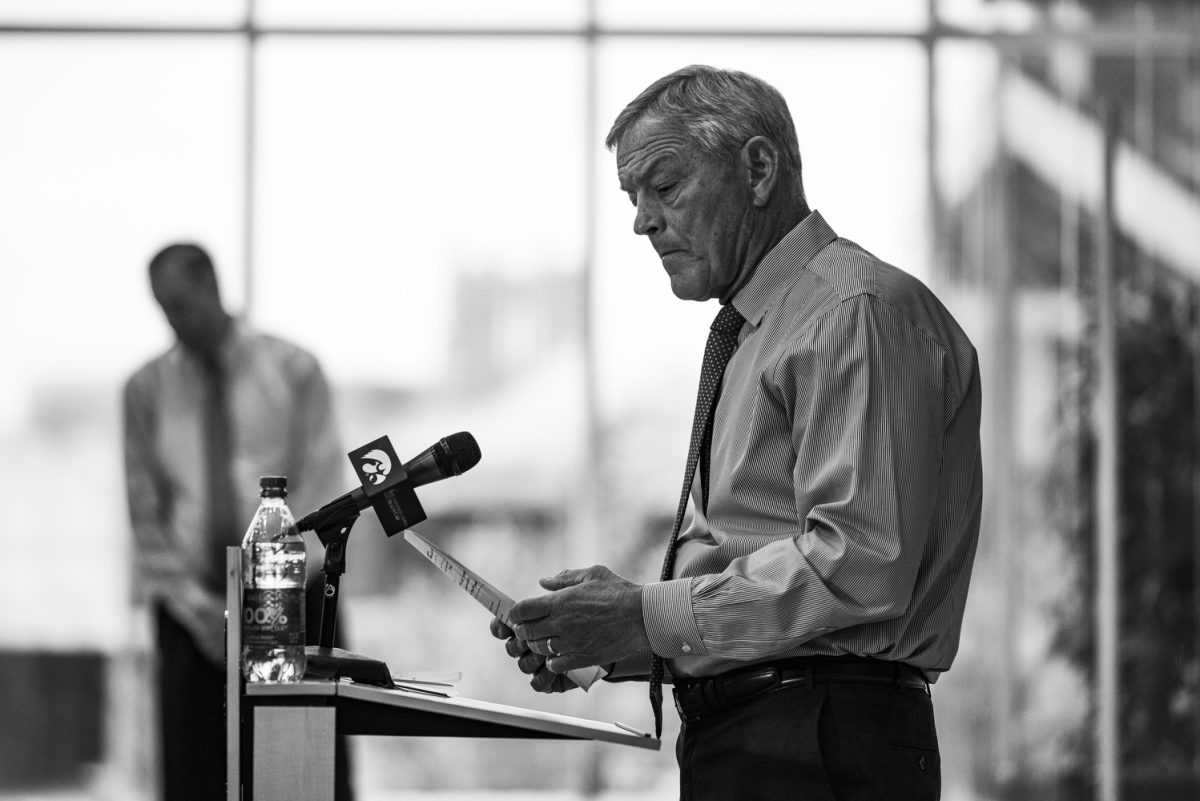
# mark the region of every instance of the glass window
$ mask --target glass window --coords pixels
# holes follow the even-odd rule
[[[5,312],[0,318],[5,380],[0,395],[0,483],[9,501],[0,506],[0,545],[8,560],[8,588],[13,597],[31,599],[24,614],[7,618],[0,630],[0,645],[113,647],[125,633],[128,526],[120,462],[119,390],[128,373],[171,341],[151,296],[146,275],[147,261],[158,248],[177,237],[201,241],[211,250],[234,305],[239,303],[242,280],[242,85],[245,56],[242,42],[234,38],[46,37],[5,38],[0,53],[0,73],[21,78],[0,83],[0,107],[13,110],[0,130],[0,215],[5,222],[0,251],[5,280]],[[54,575],[52,595],[47,596],[46,576]]]
[[[543,334],[572,333],[578,319],[491,319],[500,309],[535,295],[548,306],[579,302],[576,295],[553,298],[557,285],[579,280],[583,262],[583,50],[578,41],[505,39],[367,40],[317,40],[267,37],[260,51],[257,165],[259,180],[254,312],[261,324],[310,345],[336,380],[423,391],[477,380],[467,373],[502,371],[528,354],[519,352]],[[464,332],[458,305],[475,306],[477,331]],[[487,349],[486,363],[473,366],[463,361]],[[483,309],[485,295],[493,296],[497,309]],[[462,337],[480,338],[473,348]]]
[[[416,452],[448,433],[469,429],[479,441],[485,459],[468,480],[445,482],[434,494],[472,504],[549,504],[560,511],[573,495],[584,438],[581,293],[585,246],[583,47],[579,40],[473,39],[320,39],[267,37],[260,52],[257,236],[253,309],[256,322],[313,350],[341,392],[351,446],[389,433],[398,450]],[[544,459],[526,461],[529,439],[544,431],[556,438]]]

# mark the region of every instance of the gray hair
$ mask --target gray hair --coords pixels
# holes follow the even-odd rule
[[[761,79],[740,71],[724,70],[702,65],[690,65],[656,80],[623,109],[616,119],[605,140],[606,147],[612,151],[628,131],[643,119],[652,119],[672,124],[705,155],[720,162],[729,163],[737,158],[744,144],[755,136],[763,136],[771,140],[780,150],[782,177],[792,183],[803,201],[802,166],[795,127],[785,99],[774,87]]]

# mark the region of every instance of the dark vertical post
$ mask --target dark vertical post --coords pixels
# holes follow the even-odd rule
[[[1200,660],[1200,379],[1200,289],[1192,288],[1189,294],[1192,356],[1192,370],[1191,383],[1192,401],[1191,479],[1193,488],[1192,520],[1193,574],[1191,611],[1193,628],[1192,661]],[[1193,714],[1193,750],[1192,765],[1193,781],[1200,781],[1200,715]]]
[[[1193,662],[1200,660],[1200,378],[1200,290],[1191,290],[1191,313],[1193,356],[1192,388],[1193,404],[1192,472],[1193,498],[1193,593],[1191,606],[1193,617]],[[1192,137],[1191,162],[1193,186],[1200,187],[1200,103],[1193,106],[1191,125]],[[1200,46],[1190,48],[1183,67],[1186,79],[1192,83],[1193,96],[1200,96]],[[1200,714],[1193,714],[1193,775],[1200,781]],[[1192,5],[1191,30],[1200,34],[1200,5]]]

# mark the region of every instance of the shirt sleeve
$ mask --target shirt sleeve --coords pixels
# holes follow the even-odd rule
[[[145,374],[137,374],[126,385],[123,397],[124,456],[127,500],[133,536],[134,600],[139,603],[158,602],[164,603],[178,621],[189,628],[202,626],[201,617],[223,602],[206,589],[190,567],[186,556],[176,544],[179,540],[171,533],[170,492],[165,472],[158,461],[154,446],[154,438],[157,410],[148,378]]]
[[[763,385],[788,414],[795,460],[792,470],[797,535],[776,540],[731,562],[723,571],[648,585],[642,601],[653,650],[667,657],[690,655],[752,660],[787,651],[823,633],[898,617],[908,607],[934,511],[941,463],[943,391],[943,353],[934,341],[888,304],[865,294],[842,302],[798,334],[781,355]],[[699,525],[717,526],[697,515]]]

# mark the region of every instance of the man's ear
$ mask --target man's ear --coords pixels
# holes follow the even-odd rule
[[[763,136],[755,136],[746,142],[741,151],[741,159],[753,205],[760,208],[767,205],[778,182],[780,168],[779,149],[771,140]]]

